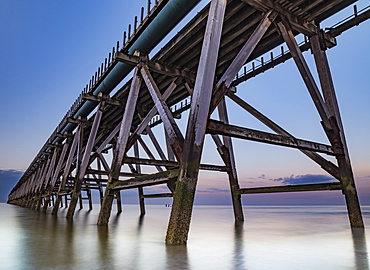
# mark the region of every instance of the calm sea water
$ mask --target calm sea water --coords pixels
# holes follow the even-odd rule
[[[370,227],[366,230],[350,230],[345,208],[340,206],[328,207],[292,207],[244,206],[245,222],[239,226],[234,225],[231,206],[195,206],[187,246],[167,246],[164,242],[170,209],[169,207],[148,205],[145,217],[140,219],[138,205],[123,205],[123,214],[117,215],[113,213],[109,227],[96,227],[99,206],[95,206],[93,211],[79,210],[73,222],[69,222],[64,218],[66,210],[61,208],[58,217],[11,205],[0,204],[0,269],[158,269],[284,269],[323,269],[328,270],[353,269],[358,270],[369,269],[370,262],[367,242],[370,238]],[[366,224],[370,225],[370,206],[364,206],[363,211]]]

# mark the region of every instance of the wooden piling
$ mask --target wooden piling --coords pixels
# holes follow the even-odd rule
[[[201,57],[198,68],[191,106],[186,134],[180,168],[180,174],[176,186],[171,214],[166,237],[166,244],[185,244],[187,241],[193,205],[194,197],[197,181],[201,156],[203,148],[205,132],[213,86],[213,80],[210,78],[214,78],[221,35],[227,0],[212,0],[202,47]]]
[[[98,109],[95,114],[94,120],[83,156],[81,160],[80,166],[78,167],[75,184],[74,188],[72,192],[72,196],[69,208],[66,217],[69,218],[73,217],[75,210],[78,196],[81,202],[81,186],[88,166],[91,161],[90,160],[91,152],[95,143],[96,136],[99,128],[100,123],[104,108],[104,102],[100,102]],[[80,203],[80,209],[82,209],[82,203]],[[80,141],[82,144],[82,137]]]
[[[347,209],[351,227],[356,228],[363,228],[364,224],[354,179],[347,145],[340,113],[330,69],[325,50],[323,47],[324,42],[320,37],[320,35],[315,35],[310,38],[311,47],[314,57],[325,102],[331,114],[339,128],[335,140],[341,142],[340,144],[343,150],[343,153],[336,156],[338,163],[340,174],[340,180],[342,184],[342,190],[346,200]]]
[[[139,65],[135,70],[134,77],[132,81],[128,98],[131,101],[126,104],[124,112],[123,117],[120,128],[119,139],[116,145],[116,149],[115,149],[108,181],[106,190],[104,195],[103,202],[99,214],[98,225],[107,225],[109,221],[113,201],[114,197],[114,191],[110,190],[109,185],[115,182],[119,179],[119,175],[123,161],[124,156],[129,135],[132,121],[140,88],[141,82],[141,78],[139,75],[140,69]]]

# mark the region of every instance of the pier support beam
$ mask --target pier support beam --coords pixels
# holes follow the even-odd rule
[[[343,155],[336,155],[340,173],[340,180],[342,184],[342,190],[346,200],[347,208],[351,227],[355,228],[359,227],[363,229],[364,225],[356,188],[349,155],[342,122],[331,74],[324,46],[326,45],[321,38],[320,40],[320,35],[315,35],[310,38],[311,47],[314,57],[323,94],[325,102],[329,111],[339,128],[339,132],[336,139],[340,141],[343,148]]]
[[[216,66],[222,29],[227,0],[212,0],[205,32],[197,75],[194,90],[184,145],[180,169],[180,174],[177,181],[173,204],[166,237],[166,244],[185,244],[187,240],[191,217],[196,186],[199,170],[200,160],[203,148],[205,133],[213,87]]]
[[[71,196],[71,200],[66,217],[68,218],[72,218],[74,214],[78,198],[80,197],[81,202],[80,207],[82,209],[81,191],[81,187],[86,171],[87,167],[89,166],[90,160],[91,152],[95,143],[96,136],[99,128],[100,123],[104,108],[104,101],[101,101],[99,105],[98,109],[95,114],[94,121],[90,133],[85,150],[81,163],[76,173],[76,180],[74,188]],[[82,139],[81,142],[82,144]]]
[[[117,212],[118,214],[122,212],[122,204],[121,195],[120,191],[117,191],[115,195],[116,197],[117,208]]]
[[[92,199],[91,191],[92,190],[88,189],[85,191],[87,192],[87,196],[89,204],[89,211],[92,211],[93,210],[93,206]]]
[[[291,134],[261,113],[239,97],[229,91],[227,94],[229,98],[239,105],[262,123],[278,134],[288,137],[292,137],[295,141],[297,139]],[[301,152],[318,164],[326,171],[338,180],[340,178],[339,173],[339,169],[336,165],[329,161],[325,159],[321,156],[315,152],[307,150],[300,149]]]
[[[126,105],[121,123],[118,140],[114,151],[113,156],[112,164],[102,204],[99,215],[98,221],[97,225],[108,225],[109,220],[115,191],[109,188],[110,184],[118,181],[126,149],[128,138],[129,138],[132,121],[135,110],[136,104],[138,98],[141,82],[141,78],[139,75],[140,70],[140,66],[137,66],[135,70],[134,76],[131,84],[130,91],[128,97],[129,102]]]
[[[229,167],[230,171],[228,171],[229,184],[231,193],[235,222],[244,221],[243,208],[242,209],[241,195],[236,192],[240,189],[237,175],[236,166],[233,147],[231,138],[227,136],[223,136],[224,147],[222,147],[223,157],[225,165]],[[225,98],[223,98],[221,102],[218,106],[218,109],[220,120],[226,124],[230,123],[229,122],[226,105]]]
[[[40,176],[37,178],[38,180],[37,186],[35,190],[36,197],[35,198],[36,202],[34,210],[39,211],[40,211],[42,203],[42,201],[43,201],[41,196],[42,192],[42,187],[48,170],[50,165],[51,159],[52,158],[48,157],[47,160],[44,165],[42,171],[40,171]]]
[[[140,210],[140,214],[141,216],[145,215],[146,212],[145,207],[144,195],[143,191],[143,187],[138,187],[138,191]],[[139,152],[139,147],[138,142],[135,142],[134,147],[134,154],[135,158],[139,158],[140,157]],[[136,164],[136,169],[135,167],[136,173],[141,174],[141,168],[140,164]]]
[[[60,193],[66,191],[63,189],[65,189],[67,182],[68,175],[70,174],[71,167],[76,150],[79,138],[80,137],[81,127],[79,126],[76,132],[73,137],[74,138],[68,138],[66,144],[70,145],[70,141],[73,141],[69,151],[68,157],[66,163],[63,174],[61,182],[59,186],[58,193],[56,197],[55,203],[53,207],[52,213],[53,215],[57,214],[59,207],[61,201],[63,196],[63,195]],[[65,195],[65,207],[68,207],[67,197]]]
[[[67,139],[67,140],[64,144],[60,154],[57,166],[51,180],[49,187],[48,194],[49,198],[51,197],[56,183],[58,178],[59,176],[60,178],[60,173],[63,163],[64,165],[64,161],[69,145],[70,139]],[[56,205],[57,195],[55,201],[53,201],[53,210],[55,205],[55,203]]]
[[[67,195],[64,196],[64,199],[65,199],[65,208],[68,208],[68,198]],[[53,211],[55,208],[53,208]],[[54,207],[55,207],[55,206]]]
[[[57,159],[57,155],[58,157],[60,153],[60,149],[59,146],[56,150],[55,148],[54,151],[49,169],[48,170],[45,181],[45,187],[46,187],[48,191],[48,195],[44,198],[44,206],[43,204],[42,212],[46,212],[50,202],[51,196],[51,185],[52,179],[51,179],[54,172],[55,164]]]
[[[41,211],[40,210],[43,200],[43,198],[42,198],[38,196],[38,197],[35,198],[35,202],[36,202],[35,206],[35,210],[37,211]]]
[[[287,45],[291,53],[299,71],[305,83],[318,112],[321,118],[323,127],[330,142],[334,150],[338,165],[341,183],[343,188],[342,190],[345,197],[350,221],[351,227],[364,227],[362,216],[356,189],[344,133],[334,88],[326,55],[323,49],[324,43],[320,41],[320,37],[316,35],[311,37],[310,39],[322,89],[323,97],[318,88],[306,62],[295,40],[291,29],[289,23],[286,19],[282,18],[282,22],[278,23],[279,30]]]
[[[180,159],[181,154],[183,150],[184,139],[178,126],[177,125],[169,108],[165,102],[165,98],[161,95],[160,91],[153,78],[150,72],[146,66],[143,66],[141,70],[141,74],[156,107],[158,112],[161,117],[166,132],[168,136],[169,142],[174,152],[178,159]]]

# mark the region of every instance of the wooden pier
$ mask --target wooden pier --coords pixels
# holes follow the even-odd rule
[[[147,18],[142,17],[140,26],[135,25],[125,40],[122,48],[117,44],[87,85],[65,117],[52,134],[9,195],[9,203],[57,215],[59,207],[68,207],[66,218],[73,218],[77,206],[83,208],[83,199],[89,202],[89,210],[93,208],[91,190],[97,190],[100,196],[101,204],[98,225],[103,226],[108,225],[113,201],[117,201],[117,210],[121,212],[121,190],[137,188],[141,214],[145,215],[145,199],[173,197],[171,213],[166,239],[167,244],[185,244],[187,240],[199,170],[215,171],[227,174],[236,222],[244,220],[241,195],[257,193],[292,192],[330,190],[342,190],[348,209],[349,220],[352,227],[364,227],[338,104],[326,54],[326,50],[336,46],[336,36],[369,18],[370,12],[366,10],[342,22],[334,28],[324,30],[320,28],[320,22],[348,7],[356,1],[322,0],[311,1],[305,0],[213,0],[203,9],[154,56],[150,57],[141,51],[130,54],[127,49],[171,0],[159,1]],[[297,138],[239,97],[234,90],[237,85],[291,58],[292,57],[318,113],[328,144]],[[240,188],[234,154],[232,138],[259,142],[297,149],[336,179],[335,183],[252,188]],[[225,99],[230,100],[273,131],[271,133],[230,124]],[[133,67],[133,77],[110,97],[107,93],[96,91],[121,63]],[[201,163],[205,136],[211,137],[224,165],[218,165]],[[279,55],[260,61],[260,65],[252,65],[252,69],[247,70],[244,65],[283,45],[287,45],[288,51],[282,49]],[[302,52],[311,50],[319,80],[315,80]],[[145,187],[166,183],[168,191],[160,194],[145,194]],[[177,121],[185,110],[189,110],[185,135],[180,131]],[[158,128],[154,134],[152,128],[162,124],[165,145],[158,140]],[[79,112],[88,105],[93,108],[93,112],[86,117]],[[294,37],[303,33],[305,42],[299,45]],[[326,156],[334,157],[335,162],[330,161]]]

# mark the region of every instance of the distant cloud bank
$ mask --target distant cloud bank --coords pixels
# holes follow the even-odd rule
[[[19,180],[23,173],[22,171],[14,170],[0,170],[0,202],[5,202],[7,201],[7,197],[11,190]]]
[[[229,193],[230,191],[231,190],[216,188],[207,188],[209,189],[197,190],[197,192],[208,193],[225,193],[225,192]]]
[[[298,176],[293,175],[286,177],[274,179],[270,179],[270,180],[280,182],[286,185],[297,184],[310,184],[323,183],[334,182],[337,180],[336,179],[330,176],[326,175],[319,175],[307,174],[305,175],[296,175]]]

